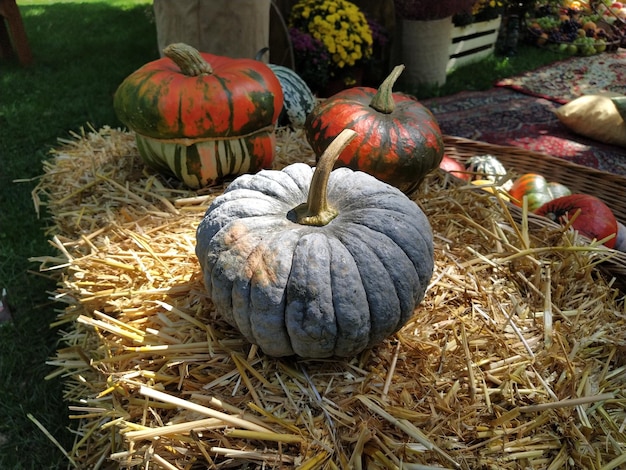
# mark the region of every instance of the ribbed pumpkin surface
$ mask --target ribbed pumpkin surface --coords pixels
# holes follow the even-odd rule
[[[423,298],[433,270],[433,247],[429,223],[417,205],[397,190],[364,173],[343,168],[333,171],[329,182],[328,199],[340,214],[331,222],[323,227],[300,226],[289,218],[291,210],[305,201],[313,172],[308,165],[297,163],[280,171],[264,170],[254,175],[244,175],[238,178],[212,203],[198,229],[196,252],[204,274],[205,284],[218,312],[251,342],[260,346],[268,355],[279,356],[297,354],[303,357],[351,356],[378,343],[404,325]]]
[[[340,149],[334,141],[314,170],[304,163],[294,163],[280,171],[264,170],[254,175],[244,175],[237,178],[211,203],[197,230],[196,253],[202,270],[207,291],[219,313],[251,342],[258,345],[267,354],[275,356],[299,355],[310,358],[353,355],[373,346],[400,329],[412,316],[416,307],[423,299],[434,268],[432,232],[427,218],[417,205],[397,189],[365,173],[342,168],[329,172]]]

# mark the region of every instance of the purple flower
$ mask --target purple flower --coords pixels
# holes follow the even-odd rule
[[[401,18],[412,20],[426,20],[441,19],[465,11],[470,11],[473,5],[475,0],[439,0],[435,1],[431,0],[394,0],[396,12]]]
[[[386,29],[379,23],[375,20],[371,18],[367,18],[368,24],[372,32],[373,44],[379,47],[384,47],[388,43],[389,39],[389,35]]]
[[[298,52],[307,54],[316,55],[323,59],[329,59],[322,42],[314,38],[309,34],[301,31],[295,28],[290,28],[289,32],[291,39],[294,52]]]
[[[294,54],[295,64],[295,70],[312,89],[317,89],[324,86],[327,83],[330,72],[331,59],[322,43],[308,34],[296,28],[290,28],[289,32]]]

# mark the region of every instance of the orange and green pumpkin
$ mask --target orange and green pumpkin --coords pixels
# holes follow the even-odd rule
[[[172,44],[164,50],[165,57],[146,64],[127,77],[117,89],[114,99],[114,107],[119,119],[136,134],[139,151],[147,164],[161,171],[169,171],[192,188],[207,186],[226,177],[257,171],[271,166],[275,147],[275,127],[283,105],[282,87],[276,76],[266,64],[252,59],[236,59],[199,52],[187,44]]]
[[[509,190],[509,194],[513,199],[514,204],[521,207],[523,202],[523,198],[526,197],[527,201],[528,210],[533,211],[537,209],[546,203],[554,199],[571,194],[571,191],[563,184],[556,182],[548,182],[546,178],[540,174],[530,173],[526,173],[515,180]]]
[[[444,146],[441,131],[433,114],[423,105],[407,95],[392,93],[392,87],[404,67],[400,65],[395,68],[377,90],[369,87],[355,87],[341,91],[317,105],[307,118],[305,125],[306,137],[318,158],[343,129],[351,129],[357,132],[357,136],[339,156],[338,165],[365,172],[408,193],[415,189],[427,174],[438,167],[444,155]]]

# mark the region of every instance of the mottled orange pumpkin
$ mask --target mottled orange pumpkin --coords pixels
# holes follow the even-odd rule
[[[272,70],[262,62],[250,59],[234,59],[200,52],[183,43],[169,45],[164,51],[166,57],[146,64],[126,78],[115,93],[114,107],[119,119],[135,133],[139,151],[145,162],[158,171],[172,174],[192,188],[201,188],[221,181],[227,177],[255,172],[271,166],[275,151],[275,127],[283,105],[282,87]]]
[[[537,209],[546,203],[556,198],[571,194],[571,191],[563,184],[556,182],[548,182],[546,178],[540,174],[530,173],[526,173],[515,180],[508,192],[513,199],[513,203],[521,207],[525,195],[527,199],[528,210],[533,211]]]
[[[194,139],[210,137],[217,138],[243,136],[276,123],[283,106],[282,87],[276,76],[266,64],[252,59],[236,59],[195,51],[189,46],[175,43],[164,50],[166,57],[148,63],[129,75],[117,89],[114,99],[114,106],[119,119],[130,128],[142,135],[161,139],[182,138]]]

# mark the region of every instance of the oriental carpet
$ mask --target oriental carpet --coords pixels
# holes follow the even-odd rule
[[[615,52],[610,52],[584,57],[572,57],[516,76],[503,79],[497,82],[496,86],[510,88],[534,96],[548,99],[560,103],[566,103],[579,96],[607,92],[617,93],[626,95],[626,52],[623,48]]]
[[[573,133],[559,121],[554,112],[560,105],[554,101],[502,87],[496,87],[486,91],[467,91],[444,97],[425,100],[421,102],[433,112],[444,134],[476,140],[498,145],[515,146],[539,153],[547,154],[590,167],[617,174],[626,175],[626,149],[602,143]]]

